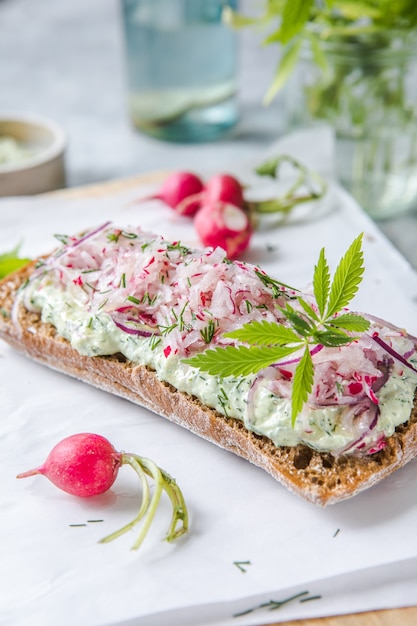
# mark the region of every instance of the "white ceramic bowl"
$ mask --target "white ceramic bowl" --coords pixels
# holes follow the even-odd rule
[[[51,120],[33,114],[5,112],[0,112],[0,138],[9,138],[22,148],[30,153],[20,160],[0,163],[0,196],[28,195],[41,193],[65,187],[65,171],[64,156],[66,144],[66,135],[60,126]]]

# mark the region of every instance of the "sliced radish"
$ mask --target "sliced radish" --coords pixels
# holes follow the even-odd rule
[[[194,219],[195,227],[201,241],[205,246],[218,247],[222,247],[226,252],[229,258],[234,258],[244,251],[249,245],[252,233],[252,229],[248,216],[243,209],[228,203],[220,202],[216,202],[213,204],[205,204],[197,213]]]

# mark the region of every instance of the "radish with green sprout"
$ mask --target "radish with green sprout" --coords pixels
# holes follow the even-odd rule
[[[257,175],[277,179],[282,163],[290,163],[296,176],[291,178],[283,194],[278,197],[257,200],[245,198],[246,186],[235,176],[225,173],[214,174],[204,184],[198,175],[185,171],[176,171],[168,176],[157,193],[145,199],[159,199],[180,215],[194,218],[197,232],[202,243],[206,246],[222,246],[231,260],[238,257],[250,244],[255,216],[279,213],[286,217],[297,205],[319,200],[326,192],[327,186],[321,177],[316,172],[310,171],[300,162],[288,155],[281,155],[276,158],[268,160],[255,169]]]
[[[100,435],[89,433],[79,433],[65,438],[55,445],[42,465],[34,469],[18,474],[17,478],[25,478],[39,474],[45,476],[57,487],[69,494],[81,497],[88,497],[100,494],[110,489],[116,479],[121,466],[127,464],[135,470],[141,480],[142,490],[142,501],[138,514],[131,522],[115,532],[103,538],[100,543],[108,542],[118,537],[143,520],[142,528],[132,548],[137,550],[143,541],[152,522],[163,491],[169,496],[173,509],[172,519],[165,539],[171,543],[188,531],[188,513],[182,493],[175,480],[148,458],[125,452],[118,452],[108,440]],[[155,482],[154,492],[151,497],[147,476],[151,477]]]

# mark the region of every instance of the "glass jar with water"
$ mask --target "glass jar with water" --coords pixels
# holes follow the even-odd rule
[[[334,131],[335,143],[334,163],[337,176],[370,216],[377,220],[388,219],[417,208],[417,32],[375,31],[358,35],[335,35],[321,42],[321,57],[309,50],[302,50],[301,59],[295,72],[285,88],[284,100],[290,126],[297,127],[323,122],[329,124]]]
[[[222,22],[222,12],[225,5],[236,8],[236,0],[123,0],[123,21],[125,34],[130,115],[136,128],[152,136],[169,141],[188,142],[207,141],[216,139],[234,126],[238,117],[236,97],[237,87],[237,48],[236,33]]]

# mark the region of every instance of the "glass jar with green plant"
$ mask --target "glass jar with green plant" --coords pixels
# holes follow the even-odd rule
[[[248,26],[271,30],[263,43],[281,45],[282,51],[276,72],[265,98],[268,104],[280,90],[292,127],[322,120],[330,124],[335,132],[335,154],[336,172],[339,178],[372,217],[379,219],[395,216],[417,206],[417,0],[266,0],[260,5],[263,12],[253,17],[227,11],[224,19],[236,27]]]

